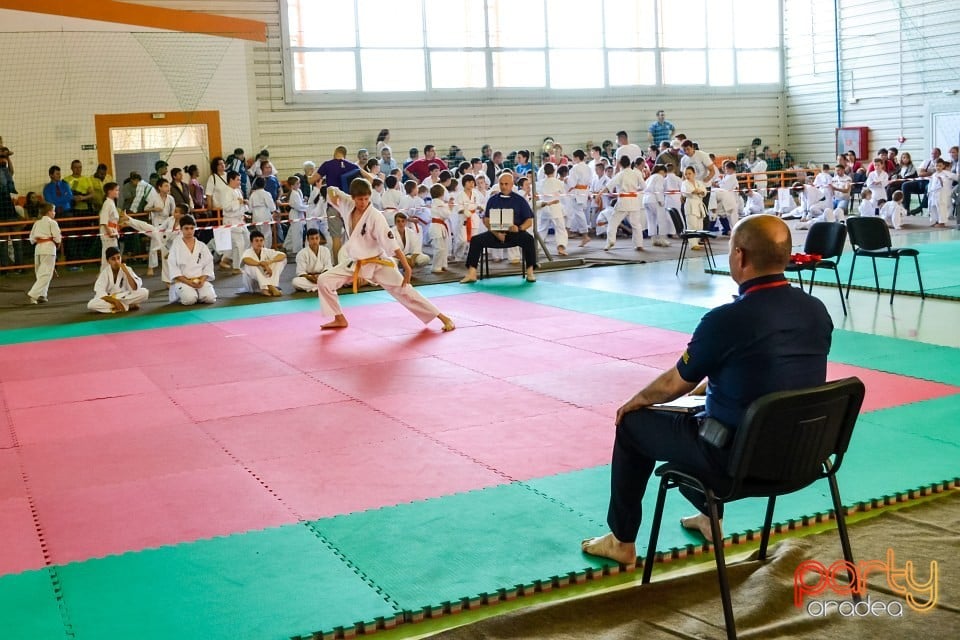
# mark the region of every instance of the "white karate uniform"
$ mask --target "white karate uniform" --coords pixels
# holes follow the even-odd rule
[[[902,228],[903,217],[906,213],[902,205],[895,201],[891,200],[883,205],[880,210],[880,215],[886,222],[888,226],[898,230]]]
[[[35,246],[34,253],[34,261],[36,281],[28,293],[29,297],[35,300],[39,298],[47,298],[49,285],[54,273],[57,253],[57,248],[62,240],[61,232],[57,220],[45,215],[35,221],[30,232],[29,241]]]
[[[149,290],[143,288],[141,278],[128,266],[127,268],[138,288],[132,289],[122,268],[115,275],[110,264],[102,268],[94,286],[95,297],[88,302],[87,308],[91,311],[107,314],[113,313],[115,309],[112,304],[102,299],[106,296],[112,296],[120,301],[125,311],[129,310],[129,306],[143,304],[149,298]]]
[[[863,217],[874,217],[878,215],[875,201],[871,199],[863,199],[858,208],[859,215]]]
[[[820,190],[823,195],[828,207],[832,209],[834,206],[833,176],[828,172],[821,171],[814,179],[813,185]]]
[[[745,215],[750,215],[763,213],[765,209],[765,205],[763,195],[757,191],[747,194],[746,202],[743,210]]]
[[[591,228],[595,228],[597,218],[600,212],[606,208],[605,203],[611,198],[606,193],[601,196],[594,196],[590,198],[590,209],[588,218],[588,222]],[[600,176],[594,176],[590,186],[590,191],[594,194],[599,194],[608,183],[610,179],[604,174]]]
[[[613,177],[607,185],[607,189],[616,188],[619,196],[609,223],[611,229],[615,231],[625,217],[629,220],[632,230],[633,245],[637,248],[643,248],[643,230],[647,227],[646,218],[640,195],[645,188],[645,182],[640,172],[634,169],[627,168],[622,170]],[[612,248],[616,242],[616,232],[612,236],[608,233],[606,248]]]
[[[422,234],[414,227],[408,224],[404,228],[404,232],[402,238],[398,234],[398,239],[402,244],[402,249],[412,266],[419,267],[425,266],[431,263],[431,257],[423,253]],[[479,233],[478,229],[475,233]]]
[[[759,158],[750,166],[750,170],[753,175],[754,183],[754,188],[760,192],[764,197],[767,193],[767,176],[766,172],[768,168],[767,162],[763,158]]]
[[[273,215],[277,210],[276,204],[271,194],[264,189],[256,189],[250,194],[249,201],[249,205],[252,216],[252,221],[256,229],[260,231],[264,234],[264,246],[268,248],[273,248]]]
[[[301,291],[314,292],[318,290],[318,285],[304,276],[309,275],[319,275],[333,268],[330,250],[325,245],[320,245],[316,254],[307,246],[296,255],[296,275],[292,281],[294,288]]]
[[[240,189],[228,189],[230,196],[224,192],[221,198],[222,202],[223,226],[231,226],[230,232],[231,248],[229,252],[221,254],[231,259],[233,269],[241,269],[241,257],[249,244],[249,236],[246,226],[243,226],[244,218],[247,208]]]
[[[460,261],[465,260],[469,246],[469,239],[481,232],[481,216],[478,214],[484,210],[481,205],[482,197],[479,191],[474,188],[468,195],[465,189],[461,189],[456,193],[453,210],[455,214],[451,220],[454,226],[451,230],[453,243],[453,255],[455,260]],[[467,224],[469,219],[470,230],[468,235]]]
[[[930,177],[928,185],[928,207],[931,223],[947,223],[951,210],[950,204],[954,183],[957,179],[957,175],[947,170],[942,170],[935,173]]]
[[[590,186],[593,180],[594,172],[585,162],[579,162],[575,161],[569,171],[568,182],[570,187],[568,200],[571,205],[571,215],[568,225],[569,229],[578,233],[586,233],[589,229],[590,225],[588,221],[589,197]]]
[[[832,202],[825,199],[823,194],[820,189],[812,185],[803,185],[803,189],[800,195],[800,206],[794,211],[801,216],[801,219],[806,220],[820,216],[823,212],[828,210],[832,212],[833,209]]]
[[[669,210],[672,208],[682,212],[682,202],[681,197],[682,183],[682,179],[674,173],[668,172],[664,178],[665,199],[665,208]]]
[[[426,325],[440,314],[439,309],[427,300],[409,284],[403,285],[404,276],[397,268],[392,256],[400,248],[395,234],[386,223],[381,213],[371,206],[364,211],[356,226],[352,226],[352,213],[355,206],[353,199],[335,187],[329,187],[328,194],[336,194],[338,201],[337,207],[343,218],[350,237],[343,248],[349,259],[338,263],[334,268],[322,274],[318,281],[321,312],[324,317],[331,318],[342,314],[336,290],[353,280],[357,262],[362,260],[377,259],[393,263],[389,266],[373,262],[361,264],[358,277],[379,285]]]
[[[297,253],[304,247],[304,230],[307,207],[303,200],[302,193],[298,190],[292,190],[288,202],[289,206],[288,215],[289,225],[286,237],[283,244],[284,248],[290,253]]]
[[[212,282],[215,278],[213,258],[207,245],[196,239],[193,251],[189,250],[181,236],[173,240],[167,260],[172,284],[169,291],[169,298],[170,302],[178,301],[187,307],[198,302],[209,304],[214,303],[217,298]],[[208,278],[198,290],[176,280],[180,275],[189,279],[204,276]]]
[[[538,196],[541,201],[537,213],[538,231],[541,237],[545,238],[551,226],[555,231],[557,247],[566,247],[568,243],[568,235],[565,223],[564,209],[562,203],[562,198],[566,191],[565,183],[555,177],[546,177],[538,187]],[[542,203],[554,201],[559,200],[556,204],[547,205]]]
[[[599,237],[609,236],[609,232],[610,228],[609,223],[610,218],[613,213],[613,208],[604,209],[598,213],[596,220],[595,233]]]
[[[870,189],[875,201],[882,199],[886,200],[886,186],[889,182],[889,175],[883,169],[875,168],[875,170],[870,172],[866,177],[865,188]]]
[[[381,197],[382,212],[389,226],[395,226],[395,222],[394,218],[396,213],[400,210],[402,197],[404,196],[403,192],[395,188],[393,189],[385,189]]]
[[[702,230],[702,220],[706,215],[706,209],[703,202],[703,197],[695,192],[701,192],[705,191],[705,185],[697,179],[692,182],[684,179],[681,186],[681,192],[684,198],[684,211],[687,229],[697,231]],[[697,238],[690,241],[690,247],[695,247],[700,246],[700,242]]]
[[[718,182],[718,188],[713,191],[716,196],[710,200],[716,203],[716,207],[715,212],[718,217],[726,217],[732,230],[737,223],[739,218],[740,199],[738,194],[739,188],[738,180],[735,174],[725,174]]]
[[[100,237],[102,248],[102,255],[101,268],[107,265],[105,254],[107,249],[111,247],[118,247],[119,233],[119,213],[115,202],[110,198],[105,198],[99,214]],[[106,227],[106,235],[102,228]]]
[[[655,236],[655,244],[663,245],[668,242],[666,236],[672,234],[673,230],[665,206],[665,177],[658,173],[653,173],[646,181],[646,185],[644,190],[643,203],[649,228],[649,235]]]
[[[166,220],[172,216],[175,208],[175,202],[172,196],[168,194],[166,198],[162,198],[160,194],[156,190],[152,190],[147,199],[146,209],[160,208],[160,211],[150,211],[150,222],[156,229]],[[156,254],[161,251],[161,240],[157,237],[151,236],[150,241],[148,259],[148,268],[153,269],[160,265]]]
[[[249,292],[258,293],[263,289],[271,286],[279,288],[280,276],[286,266],[286,260],[275,262],[270,262],[278,256],[285,255],[281,252],[271,249],[264,246],[259,257],[252,247],[248,247],[244,252],[241,258],[241,263],[243,290]],[[261,267],[244,264],[243,260],[249,258],[258,261],[269,261],[270,265],[271,275],[267,275]]]
[[[449,244],[451,220],[451,212],[446,203],[439,199],[434,199],[431,203],[431,221],[429,227],[429,235],[433,249],[432,273],[439,273],[447,269],[449,253]]]

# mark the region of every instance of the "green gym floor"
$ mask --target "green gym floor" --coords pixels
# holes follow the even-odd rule
[[[459,324],[452,335],[422,326],[381,291],[342,297],[351,328],[322,335],[315,297],[139,315],[0,331],[0,409],[7,424],[0,436],[0,637],[15,639],[346,637],[378,629],[411,636],[517,605],[631,580],[618,567],[580,554],[579,539],[604,532],[614,410],[631,393],[673,363],[703,312],[737,292],[727,276],[706,274],[698,257],[675,277],[673,261],[544,273],[533,286],[511,276],[467,286],[440,283],[420,289]],[[910,295],[912,265],[906,264],[897,297],[856,289],[850,293],[850,314],[844,318],[835,286],[818,285],[814,290],[830,310],[836,326],[829,377],[861,376],[868,388],[866,403],[839,480],[845,504],[864,509],[954,486],[960,476],[960,342],[958,302]],[[908,241],[920,250],[925,287],[949,298],[960,283],[954,234],[912,234]],[[783,531],[821,522],[830,508],[826,487],[815,486],[779,502],[775,520]],[[728,508],[724,528],[735,544],[750,539],[763,518],[762,501],[743,501]],[[658,549],[666,559],[699,558],[703,539],[665,524]],[[685,514],[682,499],[667,500],[666,524]]]

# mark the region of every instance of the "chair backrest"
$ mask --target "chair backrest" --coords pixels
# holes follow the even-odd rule
[[[679,210],[675,208],[669,208],[667,210],[669,214],[677,235],[682,235],[686,229],[684,220]]]
[[[817,222],[812,225],[808,232],[804,247],[804,253],[821,255],[825,259],[840,258],[845,245],[847,231],[843,224],[838,222]]]
[[[860,249],[867,250],[890,249],[892,245],[891,237],[885,220],[879,217],[869,216],[856,216],[848,219],[846,223],[851,243],[855,250]]]
[[[832,458],[831,474],[839,468],[848,446],[863,401],[865,390],[863,383],[855,376],[813,388],[772,393],[755,400],[746,411],[743,423],[737,429],[730,453],[728,473],[734,480],[734,492],[742,482],[776,485],[778,493],[798,490],[825,475],[824,463]]]

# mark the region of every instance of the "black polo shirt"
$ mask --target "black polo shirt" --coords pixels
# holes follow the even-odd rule
[[[699,383],[704,377],[708,377],[706,414],[734,427],[739,425],[748,406],[757,398],[772,392],[817,386],[825,383],[827,357],[831,344],[833,323],[822,302],[798,288],[789,285],[782,274],[754,278],[740,285],[740,296],[733,302],[713,309],[702,318],[677,366],[681,378],[692,383]]]

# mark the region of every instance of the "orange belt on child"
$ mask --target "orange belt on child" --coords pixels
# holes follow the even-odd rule
[[[51,237],[43,237],[41,238],[36,238],[36,243],[38,244],[48,242],[52,242],[56,244],[55,240]]]
[[[360,273],[363,266],[367,264],[377,264],[382,266],[395,267],[395,264],[391,261],[387,259],[378,257],[374,257],[370,258],[360,259],[356,261],[355,260],[353,278],[353,292],[357,294],[359,285]]]
[[[619,197],[628,198],[634,197],[632,198],[638,197],[638,193],[624,192],[626,193],[621,193],[615,194]]]
[[[574,189],[583,190],[589,189],[587,185],[576,185],[575,184]]]
[[[433,223],[446,225],[446,220],[442,218],[431,218],[431,222]]]

